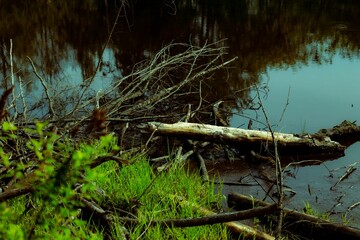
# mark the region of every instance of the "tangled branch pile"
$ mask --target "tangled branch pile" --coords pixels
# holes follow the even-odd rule
[[[73,102],[60,109],[51,87],[38,72],[33,61],[29,58],[32,68],[44,91],[43,106],[36,103],[29,107],[23,92],[21,78],[18,85],[13,81],[12,87],[3,93],[1,100],[1,132],[0,153],[2,161],[0,167],[0,203],[27,194],[22,216],[31,211],[31,228],[26,230],[29,238],[37,235],[38,225],[49,227],[61,221],[63,226],[69,226],[71,220],[80,216],[71,210],[80,206],[86,211],[98,213],[101,209],[91,197],[104,198],[101,194],[96,194],[97,188],[92,185],[95,180],[91,169],[113,160],[120,166],[130,163],[122,157],[127,153],[121,143],[119,148],[118,143],[127,138],[132,143],[135,134],[124,134],[130,131],[128,125],[136,125],[144,121],[161,119],[167,121],[178,121],[187,116],[187,104],[193,101],[197,108],[190,114],[201,119],[206,108],[212,107],[212,103],[207,103],[201,93],[201,84],[218,70],[222,69],[235,60],[222,61],[227,49],[219,42],[200,47],[184,44],[172,44],[163,48],[150,59],[135,66],[132,73],[117,80],[107,89],[100,91],[94,96],[90,96],[91,79],[77,87],[78,91],[72,98]],[[13,224],[12,219],[2,219],[11,215],[7,204],[0,206],[2,212],[8,212],[0,217],[1,222]],[[50,208],[55,210],[54,222],[44,223]],[[39,109],[47,108],[46,114],[42,116],[36,115]],[[99,220],[111,221],[100,211]],[[117,138],[105,134],[110,131],[118,133]],[[100,135],[107,135],[97,143],[95,139]],[[34,120],[35,117],[47,121],[45,124]],[[9,98],[13,97],[9,106],[5,104]],[[85,137],[87,145],[81,145]],[[89,140],[88,136],[93,136],[94,140]],[[42,203],[35,203],[39,198]],[[18,224],[10,226],[18,228]],[[128,153],[131,159],[133,155]],[[124,124],[120,127],[119,122]],[[12,70],[12,80],[14,75]]]
[[[201,47],[180,43],[167,45],[148,60],[138,63],[130,74],[114,80],[108,89],[100,90],[92,95],[91,87],[94,77],[73,88],[70,95],[59,96],[59,89],[52,89],[44,79],[39,75],[33,62],[29,58],[35,74],[41,83],[45,98],[29,107],[20,85],[11,91],[20,93],[8,108],[8,112],[12,113],[11,120],[21,125],[32,125],[33,118],[48,120],[54,126],[61,130],[72,132],[75,135],[87,135],[89,128],[85,127],[90,121],[97,122],[97,126],[103,124],[98,130],[104,131],[106,126],[108,131],[122,132],[123,124],[119,130],[119,123],[139,123],[152,120],[159,120],[167,122],[176,122],[184,118],[187,110],[184,106],[191,104],[196,105],[196,110],[192,112],[192,117],[197,113],[197,121],[202,121],[209,118],[209,109],[214,102],[206,102],[206,94],[201,92],[202,86],[211,80],[215,73],[226,67],[235,60],[223,61],[227,49],[222,41],[210,44],[206,44]],[[41,107],[46,114],[40,116],[38,112]]]

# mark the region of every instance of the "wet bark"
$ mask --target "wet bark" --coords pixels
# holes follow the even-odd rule
[[[355,142],[360,140],[360,127],[355,124],[355,122],[345,121],[344,121],[340,124],[329,129],[322,129],[317,132],[316,135],[321,136],[325,136],[329,137],[333,140],[338,142],[343,145],[348,146],[349,146]]]

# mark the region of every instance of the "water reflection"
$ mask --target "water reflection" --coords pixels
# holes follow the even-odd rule
[[[289,68],[268,68],[266,71],[266,78],[270,78],[267,84],[268,91],[264,103],[265,107],[268,111],[268,117],[278,131],[298,133],[305,132],[315,132],[322,128],[330,128],[340,123],[345,119],[360,122],[358,105],[359,107],[358,89],[360,89],[360,64],[359,60],[343,59],[340,52],[331,57],[332,63],[323,63],[321,66],[314,62],[310,62],[307,66],[300,66]],[[244,111],[243,115],[257,119],[259,122],[254,124],[254,128],[267,128],[264,124],[264,117],[260,115],[256,115],[253,111]],[[234,116],[233,121],[234,125],[246,124],[249,119],[238,116]],[[255,96],[256,92],[251,93]]]
[[[340,51],[342,56],[349,58],[359,54],[360,32],[358,28],[359,5],[358,1],[245,1],[195,1],[182,1],[175,6],[171,1],[131,1],[122,11],[122,15],[108,47],[112,49],[115,59],[113,67],[118,69],[124,75],[128,74],[134,65],[157,51],[165,44],[171,42],[191,42],[198,45],[226,38],[230,57],[239,56],[233,71],[229,71],[224,75],[217,76],[216,81],[212,81],[210,94],[217,96],[238,96],[237,92],[258,82],[261,75],[268,67],[276,67],[306,64],[310,61],[318,63],[331,62],[336,51]],[[0,12],[3,19],[0,24],[1,54],[1,79],[7,79],[9,75],[9,39],[13,38],[14,48],[14,62],[17,74],[30,81],[35,81],[26,56],[30,56],[49,79],[61,80],[66,69],[61,65],[79,65],[82,81],[93,74],[117,12],[121,7],[121,1],[26,1],[16,2],[3,0]],[[2,81],[3,87],[8,87],[7,81]]]

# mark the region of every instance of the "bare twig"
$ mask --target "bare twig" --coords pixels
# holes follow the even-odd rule
[[[123,144],[123,140],[125,136],[125,134],[129,126],[129,122],[126,122],[122,129],[122,132],[120,138],[121,136],[120,143],[120,150],[121,148],[120,153],[121,154],[122,154]]]
[[[220,213],[213,215],[202,217],[186,219],[173,219],[163,220],[153,223],[160,223],[165,226],[184,227],[188,227],[205,225],[212,224],[228,222],[241,220],[248,219],[256,217],[261,217],[268,214],[272,214],[277,208],[277,203],[269,206],[256,208],[248,210],[233,212],[224,213]]]
[[[89,80],[87,80],[85,84],[84,89],[81,94],[78,100],[71,111],[67,114],[66,115],[66,116],[70,116],[71,115],[76,111],[77,111],[80,104],[83,98],[85,93],[86,93],[93,82],[97,73],[99,70],[101,66],[102,60],[103,55],[112,37],[114,31],[117,24],[122,10],[124,6],[124,4],[122,4],[118,11],[116,18],[112,27],[111,31],[105,44],[104,45],[100,55],[99,58],[97,66],[92,76]]]
[[[283,182],[283,174],[279,155],[278,151],[277,142],[275,138],[274,133],[271,127],[270,123],[260,96],[258,88],[256,88],[257,92],[257,96],[263,113],[269,130],[271,134],[274,147],[275,157],[276,173],[277,189],[279,196],[278,201],[278,205],[282,210],[283,204],[284,195]],[[279,212],[279,217],[277,230],[276,235],[276,239],[280,239],[281,235],[283,222],[284,212],[281,210]]]
[[[110,161],[114,161],[118,163],[120,167],[124,164],[127,164],[128,162],[128,161],[118,157],[114,156],[102,156],[97,158],[89,164],[87,165],[91,168],[94,168],[106,162]]]
[[[23,91],[22,82],[21,76],[19,76],[19,86],[20,96],[22,100],[23,108],[23,112],[22,112],[24,120],[26,123],[27,113],[27,107]]]
[[[291,89],[289,86],[287,100],[282,112],[281,116],[279,120],[278,125],[280,124],[282,120],[287,108],[289,104],[290,94],[290,89]]]
[[[13,119],[16,119],[18,113],[17,109],[15,93],[15,81],[14,74],[13,57],[12,53],[13,51],[13,43],[11,38],[10,41],[10,61],[11,75],[12,89],[12,101],[11,106],[12,106],[14,110],[14,114]]]
[[[217,101],[213,106],[213,110],[215,117],[215,121],[216,123],[218,119],[222,125],[225,126],[229,126],[229,123],[225,120],[223,118],[219,111],[219,107],[222,102],[223,104],[223,101],[219,100],[221,101]]]
[[[347,216],[350,212],[351,211],[355,208],[359,206],[360,206],[360,202],[357,202],[353,204],[349,207],[348,208],[345,213],[344,215],[346,219]]]
[[[223,223],[241,220],[248,219],[256,217],[262,217],[271,214],[278,209],[277,204],[273,204],[265,207],[260,207],[248,210],[232,212],[224,213],[220,213],[203,217],[192,218],[184,219],[177,219],[155,220],[151,222],[151,226],[152,225],[160,224],[167,227],[169,226],[178,227],[189,227],[207,225],[212,224]],[[138,219],[126,218],[118,218],[124,222],[133,223],[138,223]]]
[[[208,172],[206,167],[205,162],[200,153],[198,152],[196,152],[196,155],[199,161],[200,165],[201,172],[202,176],[202,180],[205,182],[208,182],[209,181],[209,177]]]
[[[202,105],[203,100],[202,95],[202,81],[200,81],[199,86],[199,103],[197,108],[195,109],[193,114],[194,114],[198,111],[199,111]]]
[[[355,167],[356,163],[355,164],[351,164],[342,177],[340,177],[340,179],[329,189],[332,190],[341,182],[346,179],[354,172],[356,172],[354,171],[358,169]]]
[[[27,57],[31,64],[34,72],[37,77],[40,81],[45,91],[46,96],[47,96],[49,107],[49,111],[52,115],[52,117],[55,117],[56,115],[55,111],[53,107],[53,101],[51,97],[50,96],[49,90],[45,81],[39,74],[37,71],[35,66],[32,60],[28,55]]]

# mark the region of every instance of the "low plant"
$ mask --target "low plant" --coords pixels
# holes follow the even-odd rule
[[[222,194],[214,194],[214,184],[204,184],[199,176],[188,172],[182,168],[170,168],[160,173],[154,172],[145,155],[126,155],[126,165],[105,158],[119,152],[116,136],[108,135],[85,142],[75,142],[64,135],[60,135],[52,131],[46,131],[46,124],[37,123],[35,128],[23,130],[28,137],[25,147],[19,148],[18,153],[27,153],[28,159],[15,162],[15,153],[10,153],[5,143],[0,150],[1,164],[7,170],[4,176],[16,178],[15,184],[11,185],[11,189],[19,189],[31,186],[28,194],[0,202],[0,239],[26,239],[39,238],[62,239],[102,239],[106,237],[121,239],[126,231],[131,239],[143,238],[148,239],[225,239],[229,238],[227,230],[222,224],[207,226],[181,228],[165,227],[159,224],[150,224],[151,221],[178,218],[190,218],[204,215],[197,206],[205,207],[219,210],[223,199]],[[112,226],[105,226],[95,215],[87,210],[81,198],[97,203],[99,207],[113,214],[114,218]],[[3,135],[2,142],[13,141],[20,142],[20,131],[13,124],[7,123],[2,125]],[[138,223],[132,224],[124,221],[125,217],[135,219]],[[106,159],[93,166],[94,160],[102,158]],[[181,199],[185,199],[192,204],[183,205]],[[2,175],[0,180],[6,180]]]
[[[322,213],[313,208],[309,202],[305,202],[304,205],[303,212],[309,215],[312,215],[319,218],[319,219],[326,220],[330,220],[330,215],[327,213]]]

